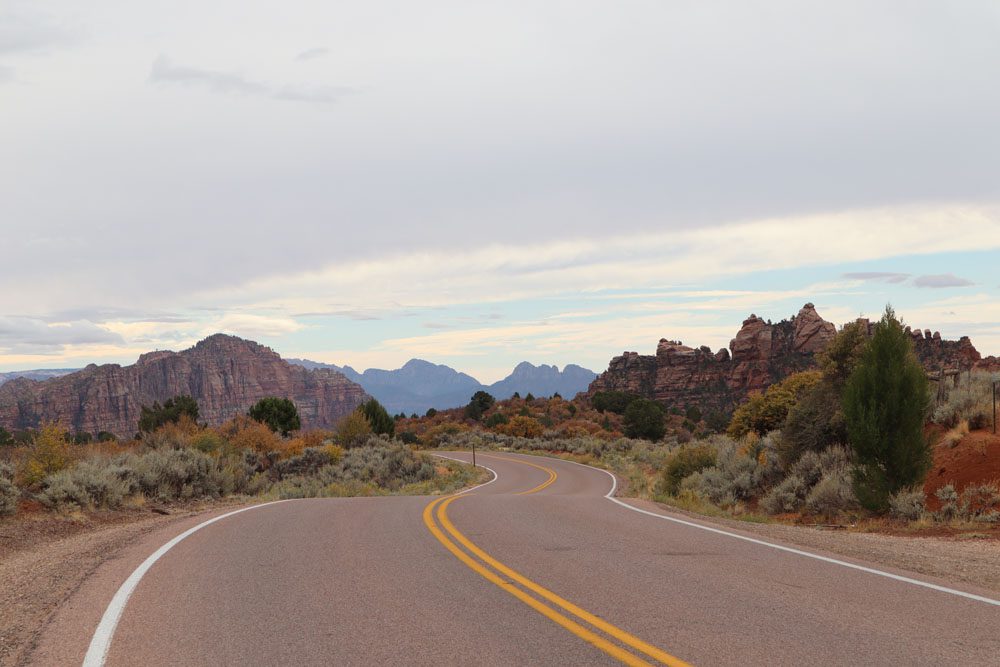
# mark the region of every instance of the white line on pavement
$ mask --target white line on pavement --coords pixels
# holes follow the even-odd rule
[[[103,667],[116,629],[127,602],[142,578],[155,562],[180,542],[192,534],[209,525],[226,518],[243,512],[287,501],[280,500],[242,508],[207,520],[173,538],[162,546],[135,569],[117,591],[104,613],[94,634],[83,662],[83,667]]]
[[[564,461],[602,472],[610,476],[613,481],[611,490],[604,497],[625,508],[641,514],[763,546],[864,572],[910,584],[1000,607],[1000,600],[971,593],[853,563],[739,534],[635,507],[615,497],[614,494],[617,489],[617,477],[609,471],[566,459],[560,459],[553,457],[544,457]]]

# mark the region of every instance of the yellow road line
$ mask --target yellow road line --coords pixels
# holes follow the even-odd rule
[[[481,456],[530,466],[544,471],[549,475],[548,479],[540,485],[528,490],[513,495],[528,495],[542,490],[555,482],[558,476],[556,472],[552,469],[544,466],[518,459],[482,454]]]
[[[460,497],[454,496],[446,499],[438,505],[437,518],[448,533],[473,554],[485,563],[540,596],[580,619],[590,624],[621,642],[671,667],[682,667],[689,664],[592,614],[525,577],[492,557],[473,543],[458,530],[447,516],[447,507]]]
[[[444,535],[434,522],[432,516],[433,508],[445,499],[440,498],[427,505],[423,513],[423,521],[434,537],[468,567],[490,582],[523,602],[565,629],[625,664],[637,667],[651,667],[649,663],[626,651],[549,607],[495,574],[470,557]]]

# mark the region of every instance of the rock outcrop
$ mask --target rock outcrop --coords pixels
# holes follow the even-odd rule
[[[794,318],[773,324],[754,315],[745,320],[730,346],[714,353],[707,347],[691,348],[677,341],[660,340],[655,356],[627,352],[611,360],[607,370],[590,385],[587,394],[611,390],[632,392],[668,405],[684,406],[691,404],[713,408],[730,409],[752,391],[763,389],[795,372],[814,367],[816,354],[824,349],[837,334],[837,327],[820,316],[812,303],[806,303]],[[945,369],[988,368],[990,360],[983,360],[967,336],[955,341],[943,340],[938,332],[912,330],[914,348],[919,359],[930,372]],[[873,325],[866,320],[859,320],[870,329]]]
[[[336,371],[324,369],[311,370],[287,363],[270,348],[232,336],[216,334],[181,352],[161,351],[143,354],[133,366],[91,365],[80,371],[43,382],[20,378],[0,385],[0,425],[10,430],[35,427],[43,421],[56,421],[69,428],[94,434],[105,431],[121,436],[132,436],[136,431],[142,406],[183,394],[192,395],[199,403],[200,420],[215,426],[238,414],[244,414],[253,403],[267,395],[290,398],[297,406],[304,428],[328,428],[367,398],[363,389]]]

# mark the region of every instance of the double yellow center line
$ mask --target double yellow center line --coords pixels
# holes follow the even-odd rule
[[[465,496],[449,496],[436,499],[427,505],[423,512],[424,523],[435,538],[464,564],[482,577],[578,637],[627,665],[651,665],[646,659],[630,652],[594,630],[599,631],[626,646],[660,663],[674,667],[686,666],[685,662],[592,614],[543,587],[495,559],[472,542],[456,528],[447,515],[449,505]],[[539,467],[551,475],[546,482],[523,493],[533,493],[552,484],[558,475],[550,469],[531,463],[504,458],[504,460]],[[589,624],[593,629],[586,627],[577,621]]]

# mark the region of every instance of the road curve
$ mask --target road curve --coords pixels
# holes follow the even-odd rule
[[[345,664],[468,665],[561,665],[646,664],[745,665],[1000,664],[1000,607],[630,511],[606,498],[613,479],[605,472],[556,459],[480,452],[477,461],[497,472],[495,481],[455,498],[397,497],[298,500],[260,507],[218,520],[179,541],[147,570],[125,606],[106,655],[106,665],[320,665]],[[204,516],[146,540],[100,568],[59,610],[32,656],[33,664],[80,665],[104,611],[129,574],[164,543],[205,520]],[[898,574],[995,599],[993,593],[894,570]]]

